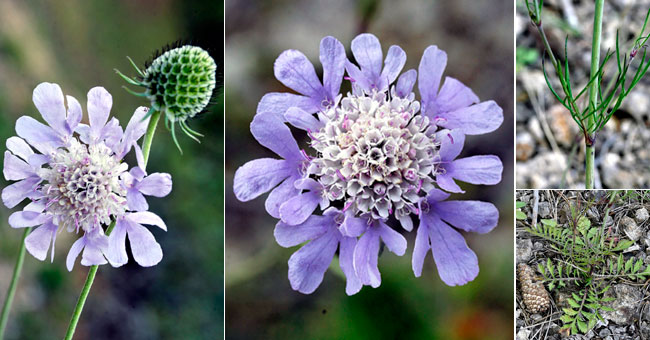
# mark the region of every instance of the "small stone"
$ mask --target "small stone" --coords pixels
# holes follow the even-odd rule
[[[551,206],[549,202],[547,202],[543,201],[538,203],[538,213],[540,217],[545,219],[550,218],[552,217],[551,208]]]
[[[635,211],[635,219],[637,223],[641,223],[645,222],[649,217],[650,219],[650,214],[649,214],[647,209],[645,208],[641,208]]]
[[[606,328],[602,329],[599,333],[599,336],[602,338],[604,338],[612,334],[610,330]]]
[[[531,239],[518,239],[516,247],[516,263],[527,263],[532,258],[533,254],[533,244]]]
[[[623,229],[625,233],[630,239],[634,241],[638,241],[641,237],[643,233],[643,230],[637,224],[633,219],[627,216],[624,216],[620,221],[620,223],[623,227]]]
[[[522,328],[517,333],[516,339],[519,340],[528,340],[531,333],[531,330],[526,329]]]
[[[534,118],[531,118],[528,124],[528,131],[533,135],[534,139],[541,143],[543,143],[545,139],[545,137],[539,121],[536,117],[532,117]]]
[[[614,300],[604,304],[614,309],[614,312],[604,311],[602,313],[603,318],[610,320],[619,325],[626,325],[631,324],[638,315],[637,309],[639,301],[643,298],[643,294],[640,288],[625,284],[616,284],[605,293],[604,297],[614,297]],[[620,334],[625,332],[625,327],[618,327],[613,329],[610,326],[610,330],[615,334]]]
[[[516,157],[518,161],[526,161],[531,157],[534,152],[535,148],[535,143],[530,133],[525,131],[517,132],[516,141]]]
[[[574,136],[578,131],[578,127],[573,120],[568,110],[562,104],[555,104],[548,110],[550,127],[558,144],[566,146],[571,146],[574,142]]]

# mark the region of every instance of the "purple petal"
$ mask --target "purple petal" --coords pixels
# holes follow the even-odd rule
[[[381,89],[387,89],[390,84],[394,82],[397,78],[404,65],[406,61],[406,53],[398,46],[394,45],[389,48],[384,63],[384,67],[381,73],[380,80],[381,78],[382,85]]]
[[[353,89],[357,86],[367,91],[371,90],[372,86],[370,80],[366,76],[357,66],[346,60],[345,64],[345,68],[348,74],[352,81]]]
[[[123,135],[122,129],[117,118],[114,117],[101,129],[98,140],[104,140],[106,145],[114,149],[119,143]]]
[[[433,117],[437,124],[448,129],[457,129],[467,135],[477,135],[491,132],[497,129],[503,123],[503,110],[493,101],[487,101],[464,108],[455,111],[440,113],[435,117]]]
[[[272,112],[282,116],[290,107],[297,107],[309,113],[314,113],[321,110],[321,101],[315,100],[309,97],[290,93],[267,93],[262,98],[258,104],[256,111],[256,113],[267,112]]]
[[[133,212],[126,215],[126,219],[131,222],[134,222],[140,224],[155,225],[166,231],[167,228],[164,222],[160,217],[155,214],[151,212],[145,211],[140,212]]]
[[[305,294],[310,294],[319,286],[323,279],[324,274],[331,262],[338,246],[337,231],[332,230],[305,245],[291,256],[288,262],[289,268],[289,280],[293,289]]]
[[[87,93],[87,107],[91,131],[91,138],[99,138],[101,130],[105,125],[108,119],[112,105],[112,96],[102,87],[94,87]]]
[[[87,242],[85,246],[82,254],[82,258],[80,263],[85,266],[102,265],[108,263],[103,253],[104,248],[92,242]]]
[[[36,258],[41,261],[45,260],[50,246],[54,247],[53,241],[54,241],[58,227],[51,222],[48,222],[37,228],[29,234],[25,240],[25,245],[27,250]]]
[[[66,264],[68,271],[72,271],[75,262],[77,258],[85,246],[86,242],[86,240],[85,236],[78,239],[78,240],[74,242],[70,249],[66,259]]]
[[[31,227],[43,224],[48,221],[52,218],[50,215],[38,212],[30,211],[19,211],[11,214],[8,221],[10,226],[13,228],[20,228]]]
[[[339,256],[339,265],[346,277],[346,294],[350,296],[356,294],[362,288],[362,284],[355,272],[353,263],[354,259],[354,252],[357,242],[357,237],[342,237],[340,241]]]
[[[262,112],[255,116],[250,126],[251,132],[257,141],[262,145],[273,151],[285,159],[290,160],[298,160],[302,157],[296,141],[287,125],[285,124],[272,114]]]
[[[433,211],[441,218],[455,227],[471,232],[486,233],[492,230],[497,225],[499,213],[496,207],[491,203],[479,201],[444,201],[432,206]]]
[[[368,229],[368,220],[364,218],[360,218],[354,217],[354,213],[349,210],[345,214],[345,218],[339,229],[342,235],[349,237],[357,237],[359,236]]]
[[[410,69],[399,76],[396,86],[396,93],[398,97],[404,98],[408,96],[412,91],[417,78],[417,73],[414,69]]]
[[[138,264],[144,267],[150,267],[159,263],[162,259],[163,255],[161,247],[156,241],[154,236],[148,229],[141,225],[136,223],[129,223],[129,226],[127,230],[128,237],[134,259]]]
[[[382,222],[379,221],[378,232],[382,240],[385,244],[388,249],[392,252],[399,256],[404,255],[407,245],[406,239],[399,233]]]
[[[294,185],[295,181],[299,179],[298,175],[293,175],[287,179],[274,189],[271,192],[265,202],[265,206],[266,210],[272,217],[276,218],[280,218],[280,207],[283,203],[287,201],[293,197],[299,194],[300,190],[295,188]]]
[[[29,159],[34,153],[31,147],[21,138],[13,136],[7,139],[6,144],[7,149],[17,156],[26,161],[30,160]]]
[[[68,115],[66,119],[66,128],[70,136],[73,133],[81,121],[82,117],[82,109],[80,104],[77,99],[73,97],[68,95],[66,98],[68,106]]]
[[[172,188],[172,182],[171,175],[166,173],[153,173],[146,177],[139,183],[138,188],[142,193],[149,196],[162,197],[166,196],[171,192]]]
[[[448,112],[467,107],[471,105],[479,102],[479,99],[470,88],[466,86],[456,79],[447,76],[437,98],[436,103],[437,110],[441,112]]]
[[[327,99],[327,96],[317,76],[312,64],[302,52],[295,50],[285,50],[276,60],[274,66],[274,73],[276,78],[283,84],[289,88],[301,94],[314,98],[318,98]]]
[[[339,93],[340,87],[343,77],[345,71],[344,67],[346,58],[345,54],[345,50],[342,44],[336,39],[330,36],[329,36],[322,39],[320,45],[320,60],[323,67],[323,85],[325,92],[331,97],[328,99],[333,99]]]
[[[34,90],[32,100],[46,122],[61,135],[67,134],[66,115],[66,108],[64,104],[64,95],[59,85],[45,82],[38,85]]]
[[[311,215],[318,205],[321,200],[320,192],[310,191],[308,192],[299,194],[280,205],[279,211],[281,220],[286,223],[292,225],[296,225],[303,222]]]
[[[503,169],[502,163],[498,157],[493,155],[488,155],[484,156],[475,156],[458,159],[451,163],[447,170],[456,179],[469,183],[476,184],[493,185],[500,182]]]
[[[432,214],[424,214],[422,222],[429,226],[428,229],[434,258],[440,277],[448,286],[463,285],[472,280],[478,275],[479,270],[477,257],[473,251],[468,247],[462,235],[441,220],[436,216]]]
[[[122,218],[117,221],[115,227],[111,233],[108,238],[109,242],[105,255],[110,264],[114,267],[120,267],[128,262],[128,256],[126,250],[126,244],[125,246],[128,222]]]
[[[436,46],[429,46],[425,51],[420,62],[418,70],[419,77],[418,86],[421,97],[422,107],[422,112],[427,113],[431,109],[435,108],[435,103],[442,75],[446,66],[447,60],[447,54]]]
[[[448,172],[445,173],[436,175],[436,183],[440,188],[453,193],[464,193],[465,191],[460,188],[461,187],[456,184],[453,177]],[[446,166],[442,167],[444,168],[446,172]]]
[[[440,201],[442,201],[446,199],[451,195],[443,191],[438,189],[434,189],[428,192],[426,199],[427,201],[430,205],[433,205]]]
[[[380,74],[382,70],[382,52],[379,40],[372,34],[365,33],[359,35],[352,40],[351,45],[351,49],[356,61],[362,72],[369,81],[371,87],[378,87],[380,80]]]
[[[39,122],[32,118],[27,116],[21,116],[16,122],[16,131],[19,136],[24,139],[35,148],[43,154],[48,154],[53,148],[53,146],[61,145],[61,139],[52,128]]]
[[[3,172],[5,179],[10,180],[21,180],[31,176],[36,176],[31,166],[21,159],[10,152],[5,150]]]
[[[428,230],[428,226],[422,222],[422,218],[419,227],[418,227],[414,246],[413,250],[412,261],[412,269],[416,277],[420,277],[422,272],[424,262],[426,255],[431,247],[429,240]]]
[[[301,224],[295,225],[290,225],[280,221],[276,225],[274,232],[274,236],[278,244],[283,247],[290,247],[298,245],[309,240],[313,240],[325,234],[333,225],[333,221],[330,217],[313,215]]]
[[[233,185],[235,196],[241,201],[249,201],[270,190],[281,182],[286,178],[297,172],[296,165],[288,161],[268,158],[263,158],[247,162],[236,171]]]
[[[355,271],[362,284],[371,286],[376,289],[381,284],[381,276],[377,266],[380,243],[380,238],[376,228],[369,228],[367,232],[359,239],[354,251],[354,258],[353,263]]]
[[[307,131],[317,131],[321,129],[325,124],[317,119],[314,115],[303,110],[297,107],[293,107],[288,109],[284,115],[285,120],[295,127]]]
[[[456,158],[460,154],[462,150],[464,145],[465,137],[463,133],[457,130],[441,130],[435,134],[436,139],[440,141],[440,145],[439,154],[443,162],[450,162]]]
[[[136,189],[129,189],[127,192],[127,202],[129,210],[136,211],[144,211],[148,210],[148,204],[143,194]]]
[[[132,116],[122,136],[119,146],[115,152],[118,158],[123,158],[130,150],[132,145],[146,133],[147,125],[148,127],[149,118],[143,119],[148,113],[149,108],[145,107],[138,107]]]

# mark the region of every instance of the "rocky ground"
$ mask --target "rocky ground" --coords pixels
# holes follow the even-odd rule
[[[518,2],[515,26],[517,41],[516,139],[517,176],[516,181],[517,188],[584,188],[584,142],[580,131],[568,112],[554,97],[547,87],[542,70],[541,59],[543,48],[536,29],[530,22],[523,2]],[[650,74],[646,76],[630,94],[596,138],[596,175],[595,184],[597,188],[650,188],[650,149],[646,146],[650,145]],[[555,54],[564,57],[564,39],[569,36],[568,55],[573,87],[580,90],[586,85],[589,76],[593,10],[593,1],[546,0],[544,4],[544,20],[545,30]],[[605,2],[602,41],[602,56],[607,50],[614,51],[617,29],[623,50],[629,50],[634,36],[641,30],[645,15],[650,5],[650,0],[614,0]],[[559,83],[549,63],[547,70],[556,89],[561,93]],[[613,60],[610,67],[606,69],[606,78],[614,74],[617,62]]]
[[[650,213],[650,192],[639,191],[630,197],[618,200],[610,209],[609,218],[604,218],[607,202],[605,191],[537,191],[537,196],[532,190],[519,190],[516,194],[516,201],[524,202],[525,206],[521,210],[526,216],[526,220],[518,220],[516,230],[516,264],[526,264],[532,267],[538,277],[537,264],[554,255],[547,242],[526,232],[525,228],[544,219],[555,219],[559,225],[567,224],[568,206],[567,201],[586,203],[590,201],[600,202],[593,205],[586,213],[593,226],[600,226],[605,219],[605,227],[611,228],[612,236],[622,239],[630,239],[636,242],[623,252],[626,259],[632,257],[643,259],[645,265],[650,265]],[[650,340],[650,279],[645,282],[620,280],[613,283],[606,295],[616,298],[608,304],[615,312],[603,312],[604,322],[600,321],[587,334],[568,336],[561,334],[561,308],[566,305],[566,298],[577,289],[569,284],[566,288],[555,289],[550,292],[550,308],[543,312],[534,313],[523,303],[521,289],[523,283],[517,282],[516,313],[516,340],[561,339]]]

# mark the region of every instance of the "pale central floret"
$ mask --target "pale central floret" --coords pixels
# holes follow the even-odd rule
[[[384,219],[394,212],[397,219],[417,212],[417,204],[421,197],[433,188],[432,184],[439,161],[438,151],[439,145],[429,130],[429,119],[418,114],[420,107],[419,102],[408,98],[388,98],[385,93],[375,91],[369,94],[357,95],[350,94],[341,100],[340,104],[323,113],[329,121],[320,131],[311,133],[312,147],[319,152],[319,157],[313,160],[308,170],[308,175],[314,175],[323,186],[325,196],[331,201],[344,201],[344,210],[353,209],[356,215],[370,213],[374,219]]]
[[[41,169],[40,176],[47,182],[43,187],[47,200],[46,210],[54,216],[55,223],[70,230],[82,228],[86,232],[102,224],[108,225],[111,221],[111,216],[119,217],[124,214],[126,206],[126,191],[120,184],[120,175],[128,169],[128,165],[119,161],[113,154],[110,148],[102,143],[87,146],[72,138],[70,145],[66,148],[59,148],[53,156],[50,163],[52,167],[48,169]]]

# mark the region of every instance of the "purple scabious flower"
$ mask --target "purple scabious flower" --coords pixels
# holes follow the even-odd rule
[[[405,255],[407,242],[402,233],[417,229],[412,261],[413,273],[420,277],[426,253],[431,250],[441,279],[448,285],[463,285],[478,276],[478,259],[457,229],[485,234],[497,226],[498,210],[489,202],[446,200],[450,193],[464,193],[456,181],[490,186],[500,182],[503,166],[498,156],[482,155],[459,158],[466,135],[477,135],[492,132],[503,123],[502,109],[493,101],[480,102],[471,89],[450,76],[440,85],[447,60],[447,53],[431,45],[425,50],[417,70],[402,71],[407,55],[399,46],[390,46],[384,60],[380,41],[373,34],[361,34],[352,41],[351,48],[355,63],[347,58],[342,44],[332,36],[321,40],[320,58],[323,68],[323,83],[319,80],[313,66],[302,53],[292,50],[283,52],[275,63],[275,78],[300,94],[272,93],[263,96],[251,125],[251,132],[258,142],[278,154],[282,159],[259,158],[244,164],[235,172],[234,193],[239,200],[248,201],[271,190],[265,206],[271,216],[280,219],[275,228],[275,239],[283,248],[304,244],[289,260],[289,280],[293,289],[308,294],[317,288],[338,250],[339,264],[347,279],[346,294],[355,294],[365,285],[377,287],[382,283],[377,261],[382,244],[397,256]],[[301,150],[286,123],[305,131],[309,138],[311,151]],[[350,81],[353,90],[345,95],[338,93],[343,79]],[[417,80],[420,101],[412,90]]]
[[[156,215],[147,211],[148,205],[142,195],[165,196],[171,191],[171,177],[167,174],[152,174],[147,176],[141,164],[129,172],[123,158],[133,147],[141,163],[141,151],[136,143],[144,134],[148,123],[147,108],[141,107],[136,110],[124,131],[116,118],[109,119],[113,98],[103,87],[95,87],[89,91],[87,105],[89,124],[82,124],[82,107],[73,96],[65,96],[57,84],[41,83],[34,90],[33,101],[48,126],[29,116],[21,116],[16,123],[16,136],[8,138],[3,171],[6,180],[17,181],[2,190],[2,202],[9,208],[13,208],[26,199],[30,201],[23,209],[10,215],[9,223],[12,228],[38,227],[25,238],[26,248],[33,256],[42,261],[50,249],[52,260],[57,233],[65,231],[82,235],[72,245],[67,257],[67,268],[71,271],[78,256],[82,255],[81,264],[87,266],[111,263],[114,267],[126,263],[125,237],[128,233],[134,259],[143,266],[153,266],[162,259],[162,252],[152,233],[140,224],[156,225],[166,230],[164,222]],[[112,234],[106,236],[106,229],[114,220],[116,224]]]

